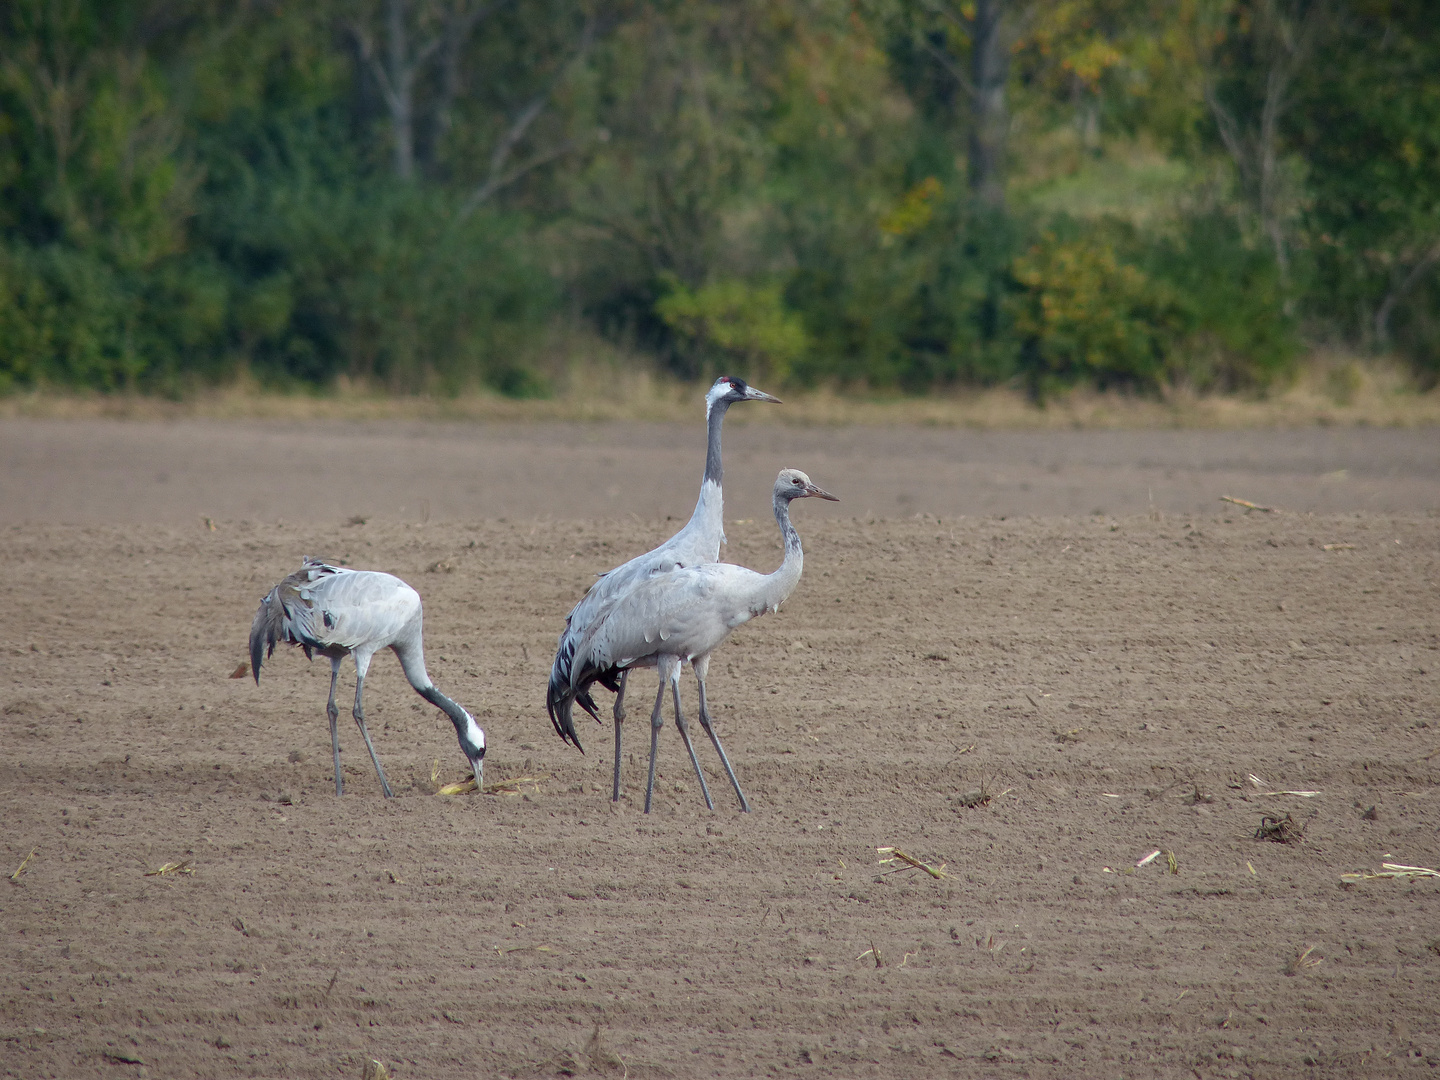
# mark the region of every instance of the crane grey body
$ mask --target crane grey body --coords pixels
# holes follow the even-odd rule
[[[449,715],[476,780],[478,790],[483,790],[484,732],[467,711],[436,689],[426,671],[423,653],[423,610],[418,592],[390,574],[336,567],[307,556],[300,570],[286,577],[261,600],[249,637],[253,676],[258,684],[262,660],[273,653],[277,642],[301,646],[309,659],[315,651],[331,660],[331,678],[327,712],[331,735],[337,796],[343,794],[335,696],[340,662],[347,654],[355,658],[357,677],[353,715],[364,740],[386,797],[393,797],[366,726],[363,710],[364,681],[374,653],[389,646],[395,653],[409,682],[418,694]]]
[[[838,502],[836,497],[815,486],[802,471],[786,469],[779,474],[774,489],[774,512],[785,546],[784,562],[768,576],[737,565],[712,562],[680,568],[644,579],[612,602],[588,628],[576,645],[569,694],[577,695],[581,688],[641,665],[656,664],[662,677],[651,718],[651,749],[645,801],[646,813],[650,810],[655,774],[655,761],[666,684],[671,686],[677,727],[682,735],[708,807],[714,808],[680,706],[678,683],[682,663],[690,663],[699,683],[699,717],[735,790],[743,811],[750,808],[713,726],[706,694],[706,679],[711,654],[737,628],[756,617],[778,609],[798,585],[803,569],[802,543],[789,519],[789,505],[795,498],[816,497]]]
[[[577,702],[599,722],[600,718],[589,688],[597,681],[617,694],[614,706],[615,753],[612,797],[618,801],[624,695],[628,668],[616,673],[602,673],[576,684],[573,664],[577,645],[613,604],[647,580],[678,568],[716,562],[723,539],[723,469],[721,453],[721,431],[726,411],[734,402],[750,400],[776,402],[780,400],[732,377],[720,377],[707,394],[707,454],[705,470],[696,507],[686,525],[662,545],[600,576],[568,615],[564,631],[560,636],[547,691],[547,707],[557,734],[583,751],[573,721],[573,704]],[[654,666],[652,662],[638,662],[632,666]]]

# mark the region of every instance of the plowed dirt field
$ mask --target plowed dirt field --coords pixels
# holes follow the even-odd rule
[[[1440,1066],[1440,878],[1344,878],[1392,864],[1440,868],[1440,432],[979,435],[936,431],[730,428],[726,559],[769,571],[782,556],[765,498],[779,466],[801,467],[843,502],[796,504],[806,575],[786,607],[743,628],[716,654],[709,683],[718,726],[755,812],[742,816],[708,745],[699,747],[718,809],[708,813],[667,712],[654,813],[641,813],[653,672],[632,677],[621,802],[609,800],[611,729],[584,719],[585,756],[554,737],[542,700],[557,631],[594,574],[660,541],[690,512],[700,471],[701,430],[663,426],[457,429],[0,423],[0,852],[9,881],[0,884],[0,1074],[19,1077],[362,1077],[378,1060],[395,1080],[470,1076],[1295,1077],[1423,1075]],[[353,724],[341,713],[347,795],[335,798],[324,709],[329,665],[278,652],[258,684],[235,676],[258,597],[309,553],[401,575],[424,595],[430,674],[487,728],[489,795],[435,795],[468,773],[448,721],[411,692],[388,652],[366,680],[370,728],[398,798],[385,801]],[[896,847],[936,872],[886,862]],[[1220,494],[1281,507],[1249,513]]]

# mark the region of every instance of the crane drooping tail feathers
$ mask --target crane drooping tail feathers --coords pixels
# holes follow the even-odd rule
[[[598,722],[602,722],[595,702],[588,688],[597,682],[617,695],[620,691],[619,676],[622,669],[612,667],[602,671],[583,670],[577,675],[574,671],[575,650],[581,639],[567,634],[563,635],[552,670],[547,690],[547,707],[553,726],[562,739],[584,752],[573,722],[573,705],[577,703]]]
[[[301,569],[289,575],[274,587],[262,600],[251,629],[249,644],[252,674],[257,684],[263,659],[273,656],[276,644],[296,644],[302,648],[309,660],[314,650],[323,650],[325,646],[310,629],[310,621],[313,614],[306,586],[323,577],[349,572],[307,555],[303,560]]]
[[[588,689],[589,682],[581,689],[571,692],[574,651],[579,640],[566,634],[562,636],[547,687],[547,710],[557,733],[563,740],[572,744],[583,753],[583,749],[573,722],[573,705],[577,703],[598,722],[601,722],[597,706]],[[603,680],[598,677],[591,682],[597,681],[615,693],[619,693],[618,677]]]

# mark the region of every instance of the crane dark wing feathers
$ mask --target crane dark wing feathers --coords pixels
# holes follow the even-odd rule
[[[325,644],[314,637],[307,629],[312,606],[308,598],[302,595],[302,590],[319,579],[341,573],[342,569],[308,556],[304,559],[301,569],[283,579],[261,601],[252,625],[249,642],[252,673],[257,683],[263,659],[272,656],[277,643],[299,645],[305,652],[307,659],[311,658],[313,650],[326,648]]]
[[[629,590],[655,576],[673,571],[685,565],[673,550],[679,534],[665,544],[599,576],[567,616],[565,629],[560,636],[547,689],[547,709],[557,734],[583,752],[573,720],[573,703],[577,703],[598,722],[602,721],[589,690],[596,681],[613,693],[619,694],[618,668],[596,673],[586,672],[577,678],[574,669],[575,650],[590,627],[601,620],[610,607]]]

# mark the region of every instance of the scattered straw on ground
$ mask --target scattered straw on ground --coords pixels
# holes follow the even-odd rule
[[[1261,822],[1254,834],[1254,839],[1286,844],[1299,843],[1303,838],[1303,827],[1295,821],[1289,813],[1282,818],[1278,818],[1268,815],[1262,816]]]
[[[1317,946],[1311,944],[1289,961],[1285,967],[1284,971],[1287,976],[1293,977],[1304,973],[1316,967],[1323,962],[1323,957],[1314,954]]]
[[[1353,883],[1381,879],[1401,879],[1412,880],[1430,878],[1440,878],[1440,871],[1423,867],[1389,863],[1382,863],[1382,869],[1378,871],[1364,871],[1340,875],[1342,882]]]
[[[164,877],[174,875],[193,875],[195,872],[188,860],[180,862],[166,862],[155,870],[147,871],[144,876],[149,877],[159,876]]]
[[[15,883],[19,883],[21,877],[24,873],[28,865],[38,850],[38,847],[32,849],[22,861],[18,867],[10,876],[10,880]]]
[[[1242,507],[1248,511],[1259,511],[1269,513],[1278,513],[1282,512],[1278,508],[1259,504],[1246,500],[1226,495],[1222,495],[1219,500]]]
[[[896,867],[886,873],[902,872],[912,869],[919,869],[936,879],[942,879],[946,877],[944,864],[936,868],[919,860],[895,847],[878,847],[876,853],[889,856],[880,860],[881,865],[893,863],[898,861],[907,865]]]
[[[542,778],[526,776],[501,780],[485,784],[484,794],[490,795],[509,794],[520,794],[528,787],[533,794],[538,794]],[[460,781],[444,785],[437,790],[437,795],[450,796],[474,793],[477,787],[473,776]]]

